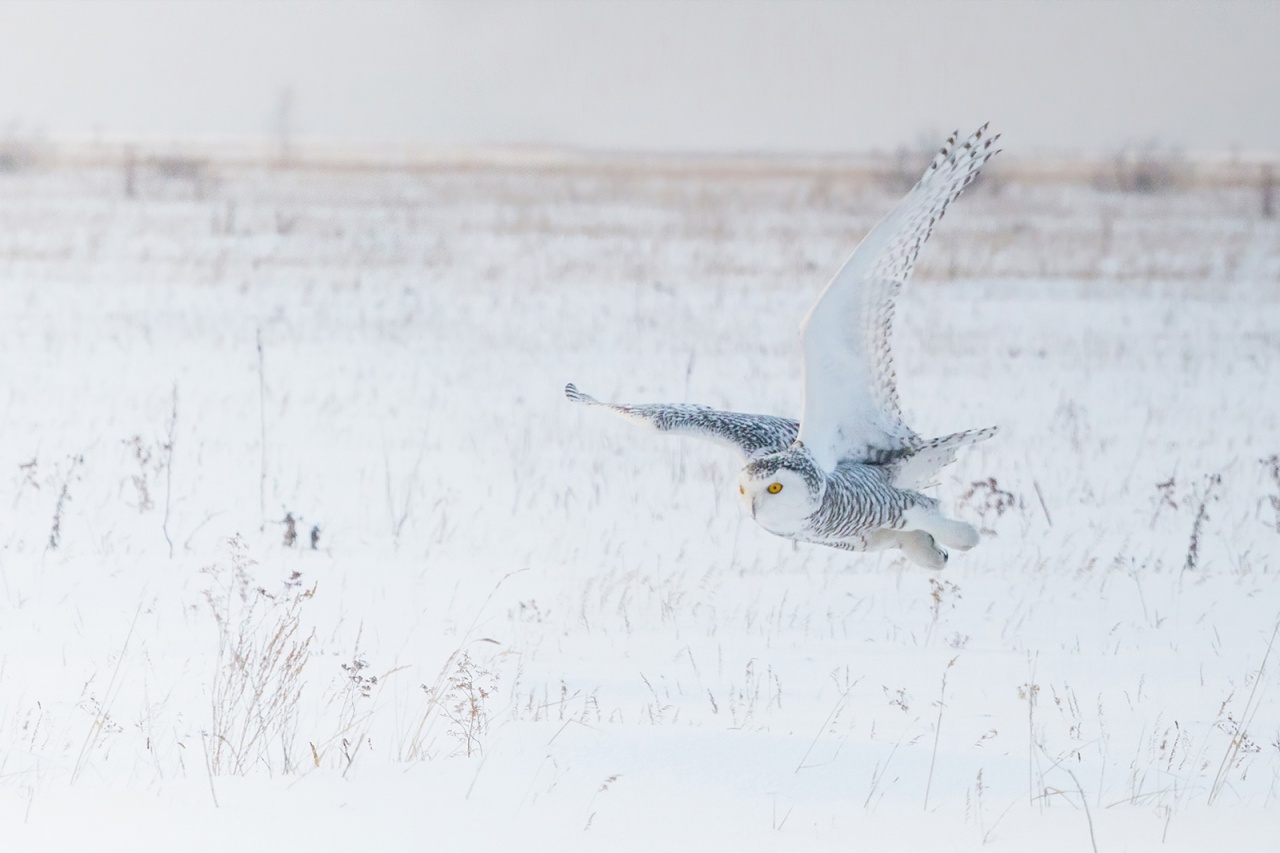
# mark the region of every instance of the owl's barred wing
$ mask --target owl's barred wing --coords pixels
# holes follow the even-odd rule
[[[982,165],[997,151],[991,147],[998,137],[986,137],[986,124],[957,148],[958,133],[951,136],[913,189],[865,238],[820,295],[801,325],[805,367],[804,402],[800,438],[822,468],[831,472],[842,459],[871,460],[919,446],[920,438],[902,421],[889,342],[895,301],[935,223],[942,218],[946,208],[977,175]]]
[[[565,388],[566,397],[573,402],[605,409],[616,415],[638,424],[663,432],[706,439],[734,449],[746,459],[786,450],[795,440],[799,427],[796,421],[775,416],[734,413],[696,404],[614,404],[602,402],[578,390],[571,382]]]
[[[998,426],[971,430],[927,440],[918,440],[912,449],[904,451],[887,464],[891,484],[897,488],[917,490],[936,484],[936,476],[942,468],[954,461],[959,448],[987,440],[998,432]]]

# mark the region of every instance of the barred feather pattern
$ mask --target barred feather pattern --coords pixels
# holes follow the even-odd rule
[[[802,477],[812,500],[820,502],[829,482],[828,476],[818,468],[801,443],[797,441],[787,449],[779,452],[763,455],[752,460],[744,467],[744,472],[753,478],[767,480],[782,470],[794,471]]]
[[[819,506],[809,520],[805,541],[846,548],[852,544],[865,546],[865,534],[880,529],[900,529],[903,525],[903,513],[914,506],[936,507],[936,501],[915,491],[896,488],[890,481],[890,470],[882,466],[845,462],[827,476],[827,486]]]
[[[903,421],[890,343],[896,301],[937,221],[997,151],[985,125],[960,144],[958,134],[952,134],[912,190],[864,238],[819,297],[802,323],[802,344],[805,355],[805,393],[800,435],[825,470],[833,470],[840,461],[875,461],[923,446],[922,438]]]
[[[888,469],[891,483],[898,488],[917,489],[937,485],[936,476],[941,469],[954,461],[959,448],[987,440],[997,434],[1000,428],[994,426],[985,428],[965,431],[927,440],[917,440],[910,449],[880,462]]]
[[[958,147],[959,131],[954,131],[935,156],[926,171],[895,212],[902,211],[908,216],[896,226],[894,236],[877,258],[871,269],[875,277],[901,284],[910,276],[921,249],[930,236],[936,223],[944,217],[947,208],[978,175],[982,166],[1000,150],[992,148],[1001,135],[987,136],[988,124],[984,124]]]
[[[752,460],[743,468],[745,476],[766,483],[781,470],[793,471],[803,478],[811,500],[816,507],[799,530],[785,535],[795,540],[852,550],[865,550],[868,546],[868,535],[880,530],[898,530],[904,526],[903,513],[916,506],[937,507],[936,501],[915,491],[899,488],[893,483],[894,468],[890,466],[844,461],[832,472],[821,471],[800,441],[786,450]]]
[[[747,460],[787,450],[795,440],[799,428],[798,421],[782,417],[731,412],[696,404],[627,404],[605,403],[579,390],[572,382],[565,386],[566,397],[572,402],[604,409],[618,416],[661,432],[708,439],[735,450]]]
[[[896,225],[894,237],[875,259],[862,294],[870,324],[868,348],[876,381],[873,398],[900,424],[902,419],[890,344],[896,301],[936,223],[942,219],[948,207],[978,175],[982,166],[1000,150],[992,148],[1001,135],[987,136],[988,124],[984,124],[958,147],[959,131],[954,131],[934,157],[924,174],[892,215],[905,214],[906,218]],[[912,431],[903,443],[910,446],[917,437]]]

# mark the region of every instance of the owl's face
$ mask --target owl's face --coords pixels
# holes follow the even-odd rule
[[[794,467],[773,456],[754,461],[742,469],[739,479],[739,495],[745,512],[768,531],[781,535],[799,533],[805,529],[807,520],[819,506],[820,494],[815,494],[811,477],[805,477],[804,466]]]

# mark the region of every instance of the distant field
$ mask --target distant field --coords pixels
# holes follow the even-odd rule
[[[566,380],[604,399],[687,401],[794,416],[800,409],[798,320],[848,252],[906,188],[914,155],[838,160],[593,157],[550,152],[265,162],[239,153],[0,156],[0,781],[0,812],[14,849],[81,848],[107,837],[124,849],[304,849],[437,847],[833,849],[1089,849],[1266,849],[1280,831],[1280,595],[1280,228],[1261,161],[996,159],[938,228],[897,311],[896,362],[907,420],[926,434],[1000,423],[1003,432],[944,471],[937,497],[986,533],[982,545],[933,574],[890,554],[856,555],[776,540],[738,515],[733,459],[714,447],[661,439],[566,404]]]

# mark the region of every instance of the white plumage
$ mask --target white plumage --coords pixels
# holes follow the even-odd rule
[[[707,438],[737,450],[746,462],[738,481],[744,509],[767,530],[788,538],[852,550],[898,547],[913,561],[937,569],[946,564],[947,553],[940,545],[964,549],[977,545],[978,533],[971,525],[942,516],[937,501],[919,493],[954,456],[960,447],[990,438],[997,428],[967,431],[925,441],[904,423],[899,406],[890,343],[894,303],[935,223],[996,151],[984,125],[959,146],[953,133],[913,189],[864,239],[823,291],[801,323],[805,373],[803,414],[799,422],[776,416],[740,414],[689,404],[605,404],[566,385],[566,394],[571,401],[599,407],[661,431]]]

